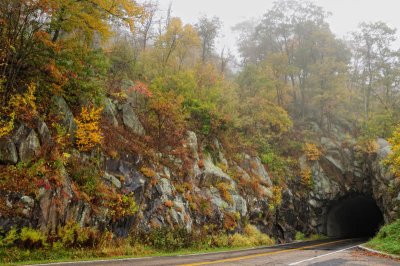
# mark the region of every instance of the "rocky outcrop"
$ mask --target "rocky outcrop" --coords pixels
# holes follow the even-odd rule
[[[118,119],[117,121],[118,112],[117,108],[113,101],[109,98],[106,98],[105,101],[104,105],[104,109],[103,111],[107,120],[115,127],[119,126],[118,125]]]
[[[22,141],[21,142],[19,148],[19,156],[21,161],[24,162],[28,161],[32,159],[36,156],[38,155],[40,147],[40,141],[38,136],[35,130],[31,130],[27,137]]]
[[[0,164],[16,164],[18,161],[18,156],[16,147],[12,140],[8,138],[6,138],[1,140],[0,141]]]
[[[125,103],[127,104],[122,105],[122,117],[124,125],[134,133],[141,136],[145,135],[145,131],[138,117],[129,103]]]
[[[0,212],[0,225],[9,228],[13,225],[33,225],[45,230],[56,230],[57,226],[69,220],[75,221],[84,226],[88,225],[111,229],[118,236],[127,236],[132,229],[147,231],[159,227],[183,227],[189,230],[206,225],[213,224],[221,230],[227,217],[235,217],[238,226],[233,230],[239,230],[244,221],[256,224],[258,228],[282,241],[293,239],[296,231],[325,233],[326,229],[326,218],[332,203],[349,194],[371,194],[381,209],[387,222],[399,216],[400,193],[392,188],[399,187],[398,182],[382,162],[390,152],[390,144],[381,138],[377,140],[377,151],[367,156],[359,151],[353,140],[345,135],[340,128],[335,127],[332,134],[326,134],[315,122],[309,126],[319,135],[315,142],[321,147],[322,155],[318,160],[309,161],[305,155],[299,158],[301,168],[311,170],[312,184],[306,188],[301,184],[299,176],[287,181],[288,186],[282,190],[282,204],[278,207],[273,205],[274,192],[271,177],[259,157],[241,153],[241,159],[230,160],[218,139],[211,141],[206,148],[199,143],[195,132],[187,131],[183,145],[187,158],[181,158],[175,155],[158,153],[154,161],[145,161],[142,154],[130,154],[124,151],[112,158],[102,153],[97,159],[102,169],[99,178],[114,191],[134,198],[139,211],[133,216],[114,221],[109,218],[110,210],[104,207],[93,210],[90,204],[75,194],[72,177],[61,165],[62,176],[57,187],[48,188],[40,187],[35,195],[9,194],[6,205],[11,209],[21,206],[23,217],[4,218]],[[36,127],[32,128],[23,124],[18,124],[11,137],[0,140],[0,165],[29,161],[39,155],[41,148],[53,140],[46,123],[39,121]],[[128,131],[143,137],[146,133],[130,103],[121,104],[106,98],[104,114],[109,123],[114,127],[124,126]],[[60,97],[53,97],[54,106],[61,115],[61,123],[72,136],[76,128],[73,115],[64,99]],[[91,158],[91,154],[82,153],[72,150],[70,155],[82,162]],[[147,172],[142,170],[144,166],[149,168]]]
[[[53,104],[54,112],[60,115],[61,122],[64,127],[68,133],[72,135],[75,131],[77,127],[76,123],[75,123],[73,114],[64,98],[60,96],[54,96],[52,99]]]

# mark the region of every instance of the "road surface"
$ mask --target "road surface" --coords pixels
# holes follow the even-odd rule
[[[130,259],[108,260],[85,262],[56,263],[51,265],[64,266],[76,265],[80,266],[103,265],[108,265],[125,266],[129,265],[140,266],[173,265],[186,266],[209,265],[285,265],[293,266],[296,265],[330,266],[349,265],[354,266],[369,265],[384,266],[400,265],[400,261],[366,255],[365,252],[360,251],[356,246],[366,241],[362,239],[347,239],[343,240],[322,240],[281,245],[271,247],[251,249],[238,251],[213,253],[165,257],[154,257]]]

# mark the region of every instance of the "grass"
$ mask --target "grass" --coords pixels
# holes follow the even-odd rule
[[[45,238],[41,238],[35,237],[40,233],[33,229],[24,229],[24,231],[30,232],[29,236],[24,243],[22,237],[26,234],[18,234],[16,230],[12,230],[0,243],[0,265],[15,265],[56,262],[86,260],[112,259],[125,258],[136,258],[152,256],[167,256],[193,254],[207,252],[214,252],[229,251],[252,247],[274,245],[274,240],[262,233],[254,226],[250,225],[246,225],[242,234],[229,235],[225,233],[220,233],[212,236],[205,234],[197,239],[193,239],[192,235],[188,234],[181,230],[154,230],[153,233],[143,238],[144,243],[138,239],[133,238],[121,239],[116,239],[108,241],[101,241],[95,245],[86,245],[85,248],[77,243],[76,234],[71,234],[72,231],[68,229],[62,234],[67,241],[71,237],[76,240],[67,245],[61,241],[52,244],[47,242]],[[39,243],[35,240],[44,240]],[[87,244],[92,242],[81,242]],[[37,245],[26,245],[33,243]],[[73,247],[71,243],[75,244]]]
[[[193,248],[186,248],[174,252],[160,251],[147,247],[144,249],[145,253],[138,253],[134,252],[130,255],[124,255],[110,256],[106,254],[101,255],[98,251],[85,249],[79,250],[61,250],[57,251],[51,250],[20,250],[0,249],[0,257],[7,253],[7,256],[19,254],[23,253],[24,260],[7,263],[0,263],[0,265],[20,265],[49,263],[79,261],[93,261],[107,259],[111,260],[114,259],[125,259],[130,258],[153,257],[170,256],[208,253],[214,253],[239,250],[246,248],[252,248],[258,246],[246,246],[240,247],[234,246],[236,247],[215,247]]]
[[[392,223],[384,226],[383,226],[374,238],[371,239],[365,246],[369,247],[376,250],[395,255],[400,255],[400,219]]]
[[[327,239],[328,237],[324,235],[320,234],[312,234],[308,236],[301,232],[297,232],[296,231],[295,240],[300,241],[305,241],[318,240]]]

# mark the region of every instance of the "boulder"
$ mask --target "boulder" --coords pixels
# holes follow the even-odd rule
[[[127,103],[122,106],[122,116],[124,125],[134,133],[141,136],[145,135],[145,130],[138,117],[134,111],[131,105]]]
[[[106,181],[107,180],[118,189],[121,188],[122,184],[121,186],[121,181],[119,180],[114,176],[106,172],[105,172],[103,177]]]
[[[169,197],[172,197],[173,195],[174,188],[169,180],[165,178],[162,178],[158,180],[156,187],[157,190],[161,196],[161,198],[166,199]]]
[[[379,161],[380,160],[384,159],[389,155],[391,151],[391,147],[390,143],[387,140],[380,138],[377,139],[378,148],[377,153]]]
[[[244,159],[242,163],[242,168],[246,171],[255,175],[259,177],[269,185],[273,185],[272,184],[271,180],[264,166],[261,161],[259,157],[253,157],[249,155],[245,154]]]
[[[189,149],[194,160],[199,160],[198,149],[198,144],[197,137],[195,133],[191,131],[187,131],[187,133],[186,144]]]
[[[247,212],[247,205],[245,200],[242,196],[238,195],[232,195],[233,202],[235,210],[235,211],[240,213],[241,217],[242,217],[246,216]]]
[[[118,126],[118,122],[117,117],[118,113],[117,108],[110,98],[106,98],[103,113],[104,111],[105,116],[107,119],[112,125],[116,127]]]
[[[320,142],[323,147],[327,150],[334,150],[339,149],[339,145],[332,140],[332,139],[325,137],[321,137],[321,138]]]
[[[18,156],[16,147],[14,143],[11,139],[7,138],[8,139],[4,139],[0,140],[0,164],[14,164],[18,162]]]
[[[39,138],[37,134],[34,130],[31,130],[25,140],[21,142],[19,149],[19,156],[21,160],[21,161],[25,162],[30,160],[38,154],[40,147],[40,142]]]
[[[210,155],[206,154],[203,159],[204,163],[203,174],[202,172],[200,184],[207,186],[214,185],[214,186],[221,182],[222,182],[230,184],[234,183],[230,176],[223,172],[219,167],[215,166]]]
[[[39,134],[40,140],[42,144],[47,143],[51,141],[51,134],[49,129],[46,123],[42,121],[39,121],[37,127],[38,132]]]

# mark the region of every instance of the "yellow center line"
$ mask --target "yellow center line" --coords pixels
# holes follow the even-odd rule
[[[178,265],[179,266],[189,266],[206,265],[219,263],[232,262],[242,260],[255,258],[264,256],[269,255],[274,255],[283,253],[311,248],[338,243],[346,241],[349,241],[349,239],[344,239],[346,240],[340,240],[324,243],[312,245],[284,250],[274,251],[263,253],[256,254],[237,257],[224,259],[219,260],[202,262],[186,264]]]

